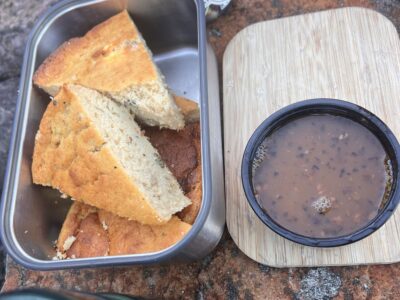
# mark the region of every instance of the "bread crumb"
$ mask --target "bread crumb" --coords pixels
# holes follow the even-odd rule
[[[42,132],[38,131],[35,137],[35,140],[39,140],[41,137],[41,133]]]
[[[62,260],[66,258],[66,254],[61,252],[58,250],[57,249],[56,255],[51,259],[54,260]]]
[[[108,230],[108,226],[103,219],[102,223],[103,229],[107,231]]]
[[[26,230],[25,229],[24,234],[28,234],[28,230]]]
[[[64,193],[62,193],[60,197],[64,199],[67,199],[69,197]]]
[[[77,257],[74,255],[75,254],[71,255],[71,259],[75,259]]]
[[[63,250],[65,251],[69,250],[73,243],[75,242],[76,238],[75,236],[69,236],[65,241],[63,245]]]

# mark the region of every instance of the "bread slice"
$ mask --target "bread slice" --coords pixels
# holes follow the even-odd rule
[[[151,126],[157,126],[175,129],[180,129],[184,127],[184,120],[182,115],[167,89],[162,75],[152,60],[152,55],[136,27],[125,10],[96,26],[80,38],[74,38],[64,43],[42,63],[34,75],[34,83],[54,97],[63,84],[71,83],[94,89],[127,106],[143,122]]]
[[[196,218],[201,205],[202,197],[201,164],[200,131],[199,123],[193,122],[188,124],[180,131],[150,127],[145,129],[145,134],[149,139],[180,184],[185,194],[193,202],[177,215],[183,222],[174,216],[167,224],[161,226],[145,225],[116,216],[103,210],[77,202],[72,205],[60,232],[57,244],[60,258],[105,256],[109,255],[130,254],[158,251],[168,247],[180,240],[190,228],[189,224],[193,224]],[[191,104],[191,100],[183,99],[185,103]]]
[[[145,134],[149,139],[152,145],[156,148],[162,159],[166,164],[179,183],[186,196],[193,202],[193,203],[177,214],[183,221],[190,224],[194,223],[201,206],[202,200],[202,176],[201,155],[200,126],[199,122],[186,123],[186,125],[182,130],[178,131],[167,129],[161,129],[153,127],[144,127]]]
[[[172,215],[190,204],[190,200],[184,195],[177,181],[148,140],[143,134],[131,115],[125,108],[93,90],[74,85],[64,86],[47,108],[41,121],[39,131],[36,136],[32,168],[33,181],[35,183],[53,187],[77,200],[145,224],[156,224],[168,221]]]
[[[173,245],[184,237],[187,232],[191,229],[191,225],[184,222],[175,217],[165,224],[159,225],[145,225],[119,217],[104,210],[100,210],[82,203],[74,202],[70,209],[64,222],[56,246],[60,256],[63,258],[78,258],[146,253],[160,251]]]

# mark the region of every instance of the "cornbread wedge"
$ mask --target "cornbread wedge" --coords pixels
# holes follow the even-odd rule
[[[47,108],[41,121],[39,131],[36,136],[32,167],[33,181],[38,184],[53,187],[77,200],[113,213],[119,216],[138,221],[144,224],[157,224],[169,221],[171,216],[191,203],[184,195],[177,181],[166,166],[158,153],[143,134],[129,112],[122,106],[93,90],[74,85],[64,86]]]
[[[74,202],[70,209],[64,222],[56,245],[61,258],[80,258],[100,256],[106,256],[130,254],[138,254],[159,251],[171,246],[183,238],[186,233],[191,229],[191,225],[181,221],[176,217],[172,217],[170,221],[161,225],[144,225],[134,221],[130,221],[103,210],[100,210],[82,203]]]
[[[34,75],[34,83],[54,97],[64,84],[75,84],[84,86],[98,91],[127,106],[136,116],[140,120],[147,125],[165,127],[173,129],[180,129],[184,127],[184,121],[183,116],[167,89],[162,75],[152,60],[152,55],[136,27],[126,11],[123,11],[93,28],[82,37],[69,40],[63,44],[43,62]]]

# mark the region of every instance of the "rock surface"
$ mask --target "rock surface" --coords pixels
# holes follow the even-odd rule
[[[3,182],[7,159],[9,142],[12,126],[15,109],[15,103],[18,87],[18,77],[11,77],[13,78],[6,79],[0,82],[0,93],[1,97],[0,114],[0,130],[1,134],[0,145],[0,182]],[[0,188],[0,193],[2,190],[2,185]]]
[[[27,37],[35,21],[41,13],[53,3],[58,2],[55,0],[36,0],[32,1],[20,0],[2,0],[0,3],[0,80],[8,79],[10,78],[19,76],[23,52]]]
[[[400,299],[400,264],[375,266],[320,268],[298,268],[280,269],[264,266],[253,261],[240,252],[228,235],[226,234],[216,250],[204,259],[195,263],[184,265],[135,266],[129,267],[56,271],[48,272],[41,272],[28,270],[19,266],[8,257],[6,282],[2,291],[9,291],[21,287],[46,287],[56,289],[72,289],[81,291],[104,292],[112,292],[143,296],[156,299],[289,299],[305,300],[314,299],[318,300],[339,299]]]
[[[246,257],[235,245],[226,232],[217,249],[201,261],[185,265],[165,265],[57,271],[51,272],[41,272],[28,270],[16,264],[11,258],[7,257],[7,273],[3,291],[9,291],[21,287],[40,287],[72,289],[96,292],[115,292],[146,296],[151,298],[212,299],[218,298],[237,299],[400,299],[400,264],[372,266],[302,269],[304,268],[277,269],[261,265]],[[17,88],[23,50],[29,30],[37,16],[55,1],[51,0],[1,0],[0,6],[0,180],[3,176],[17,92]],[[268,0],[234,0],[226,15],[208,25],[207,30],[210,42],[216,52],[221,70],[222,55],[227,44],[237,32],[246,26],[255,22],[332,8],[347,6],[361,6],[377,10],[386,16],[400,29],[400,2],[396,0]],[[0,245],[0,265],[3,260]],[[0,267],[0,282],[2,277],[2,272]]]

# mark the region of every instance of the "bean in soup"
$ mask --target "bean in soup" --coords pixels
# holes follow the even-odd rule
[[[351,233],[361,228],[375,218],[387,197],[391,187],[391,165],[383,146],[375,135],[364,126],[345,117],[330,115],[310,115],[289,122],[268,135],[257,150],[253,163],[253,188],[258,202],[270,217],[284,228],[301,235],[317,238],[337,237]]]

